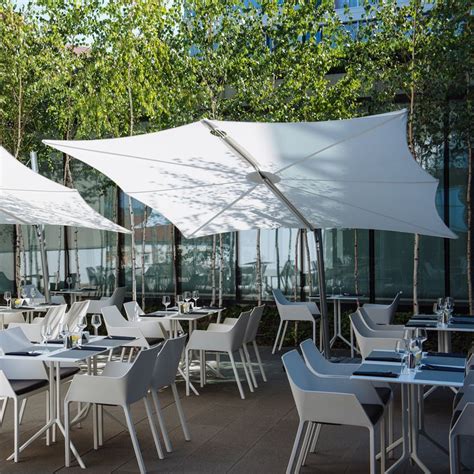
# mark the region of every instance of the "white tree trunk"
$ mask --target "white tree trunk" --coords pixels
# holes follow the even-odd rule
[[[298,229],[296,236],[295,243],[295,251],[294,272],[294,280],[293,289],[294,301],[297,301],[298,297],[298,284],[299,262],[299,245],[300,241],[301,229]]]
[[[223,307],[223,280],[224,264],[224,260],[223,241],[222,234],[219,234],[219,292],[218,305],[219,307]]]
[[[304,243],[306,259],[308,279],[308,295],[312,297],[312,290],[313,284],[312,277],[311,258],[308,240],[308,233],[307,229],[304,229]]]
[[[358,232],[355,228],[354,233],[354,286],[355,294],[358,295],[360,294],[359,275],[359,261],[358,236]],[[357,304],[359,305],[359,300],[357,300]]]
[[[142,232],[141,253],[141,308],[145,311],[146,296],[145,293],[145,256],[146,234],[146,224],[148,211],[148,207],[145,205],[144,212],[144,216]]]
[[[20,297],[20,290],[22,277],[21,276],[21,225],[17,224],[15,225],[16,231],[15,256],[15,271],[16,279],[15,277],[16,291],[17,295]]]
[[[134,214],[132,202],[132,199],[129,195],[128,200],[129,213],[130,219],[131,241],[131,247],[130,251],[131,257],[131,262],[132,296],[132,300],[135,301],[137,300],[136,267],[136,256],[135,233]]]
[[[255,267],[256,273],[256,281],[257,303],[260,306],[262,303],[262,281],[261,258],[261,233],[260,229],[257,229],[256,234],[256,263]]]
[[[473,184],[472,155],[472,149],[470,139],[468,135],[467,146],[468,144],[468,175],[466,207],[467,207],[467,275],[468,293],[469,313],[473,314],[474,310],[473,293],[472,268],[472,224],[473,226],[472,217],[472,194],[473,190],[472,188]]]
[[[215,273],[216,269],[216,253],[217,239],[216,235],[213,235],[212,240],[211,266],[211,306],[215,306],[216,300],[216,277]]]

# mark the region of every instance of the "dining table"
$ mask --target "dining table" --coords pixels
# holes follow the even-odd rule
[[[419,438],[420,434],[426,435],[423,424],[423,389],[425,385],[458,389],[463,386],[466,367],[466,357],[456,354],[423,352],[418,366],[412,369],[408,369],[403,365],[401,355],[394,351],[373,351],[354,372],[350,379],[379,383],[383,382],[400,385],[401,391],[402,413],[402,437],[385,449],[389,452],[399,445],[402,444],[402,455],[385,473],[397,472],[401,465],[410,459],[426,474],[431,473],[421,458],[419,451]],[[427,436],[430,441],[435,441]],[[439,447],[439,443],[434,443]]]

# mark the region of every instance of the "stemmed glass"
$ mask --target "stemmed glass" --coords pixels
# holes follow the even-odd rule
[[[64,342],[69,334],[69,328],[67,323],[61,323],[59,333],[60,335]]]
[[[46,324],[43,324],[41,328],[41,332],[42,342],[43,345],[47,345],[48,342],[51,337],[51,329],[50,325]]]
[[[337,284],[339,291],[339,295],[342,295],[342,280],[338,280],[337,283]]]
[[[185,302],[189,302],[191,298],[191,292],[189,291],[185,291],[184,294],[184,298]]]
[[[423,344],[427,339],[427,332],[425,329],[421,328],[417,328],[415,331],[415,338],[418,349],[419,347],[419,351],[420,359],[421,359],[423,351]]]
[[[98,329],[102,324],[102,320],[100,314],[94,314],[91,319],[91,323],[94,328],[94,335],[97,336],[98,334]]]
[[[446,297],[445,300],[445,307],[448,313],[448,314],[450,318],[454,310],[454,301],[452,297]]]
[[[87,327],[87,320],[86,316],[83,316],[78,320],[77,327],[79,331],[79,337],[77,342],[77,346],[80,347],[82,346],[82,337],[84,329]]]
[[[30,295],[32,300],[33,307],[35,304],[36,290],[33,286],[30,291]]]
[[[68,286],[68,290],[72,289],[71,288],[72,282],[72,278],[70,275],[66,278],[66,282]]]
[[[198,306],[197,301],[198,303],[199,296],[199,292],[198,290],[194,290],[192,296],[194,300],[196,309]]]
[[[7,303],[8,308],[11,309],[11,292],[9,291],[5,291],[4,294],[4,298]]]
[[[23,287],[21,287],[20,292],[20,296],[24,301],[27,297],[27,292],[25,288]]]
[[[162,302],[165,307],[165,311],[167,311],[169,306],[171,302],[170,296],[165,295],[165,296],[162,297]]]
[[[407,340],[405,339],[401,339],[396,342],[395,350],[401,357],[402,373],[405,373],[406,365],[406,361],[408,354],[407,355],[408,349]]]

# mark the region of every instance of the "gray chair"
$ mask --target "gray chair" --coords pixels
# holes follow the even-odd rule
[[[375,324],[392,324],[402,293],[401,291],[396,294],[393,300],[389,305],[375,304],[367,303],[363,305],[363,308],[367,314]]]
[[[98,300],[92,300],[90,301],[87,313],[90,314],[100,314],[103,308],[111,306],[115,306],[121,311],[125,297],[126,287],[119,287],[114,290],[113,294],[109,297],[103,297]]]

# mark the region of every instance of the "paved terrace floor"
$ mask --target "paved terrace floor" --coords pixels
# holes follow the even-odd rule
[[[184,442],[169,389],[160,395],[174,450],[164,460],[158,461],[142,404],[135,405],[133,413],[145,462],[148,472],[173,473],[284,473],[297,427],[298,419],[288,384],[279,357],[271,356],[269,348],[264,348],[263,357],[269,381],[261,384],[254,394],[247,394],[247,400],[240,400],[235,383],[231,379],[210,383],[200,390],[200,396],[184,397],[184,383],[180,382],[179,387],[192,438],[191,442]],[[368,433],[363,428],[328,426],[323,428],[318,447],[318,453],[310,455],[302,472],[335,473],[368,473]],[[80,429],[76,428],[72,431],[72,438],[90,473],[137,473],[138,469],[128,433],[116,422],[105,418],[105,445],[97,451],[93,451],[92,442],[91,419],[87,420]],[[79,473],[83,471],[77,465],[68,469],[64,468],[64,444],[62,439],[51,447],[45,447],[44,440],[38,440],[24,452],[20,464],[4,461],[12,449],[12,414],[9,410],[0,433],[0,473],[5,474]],[[442,446],[447,446],[447,436],[453,395],[449,389],[435,391],[426,402],[426,429]],[[40,427],[44,416],[44,394],[30,399],[21,430],[22,441]],[[432,473],[449,473],[448,456],[421,438],[421,456]],[[462,458],[470,473],[474,471],[474,441],[471,437],[462,441]],[[407,463],[399,472],[415,473],[420,471]],[[397,406],[395,431],[400,432],[400,410]],[[230,377],[232,373],[228,367],[222,372]],[[111,407],[112,412],[120,417],[120,410]]]

